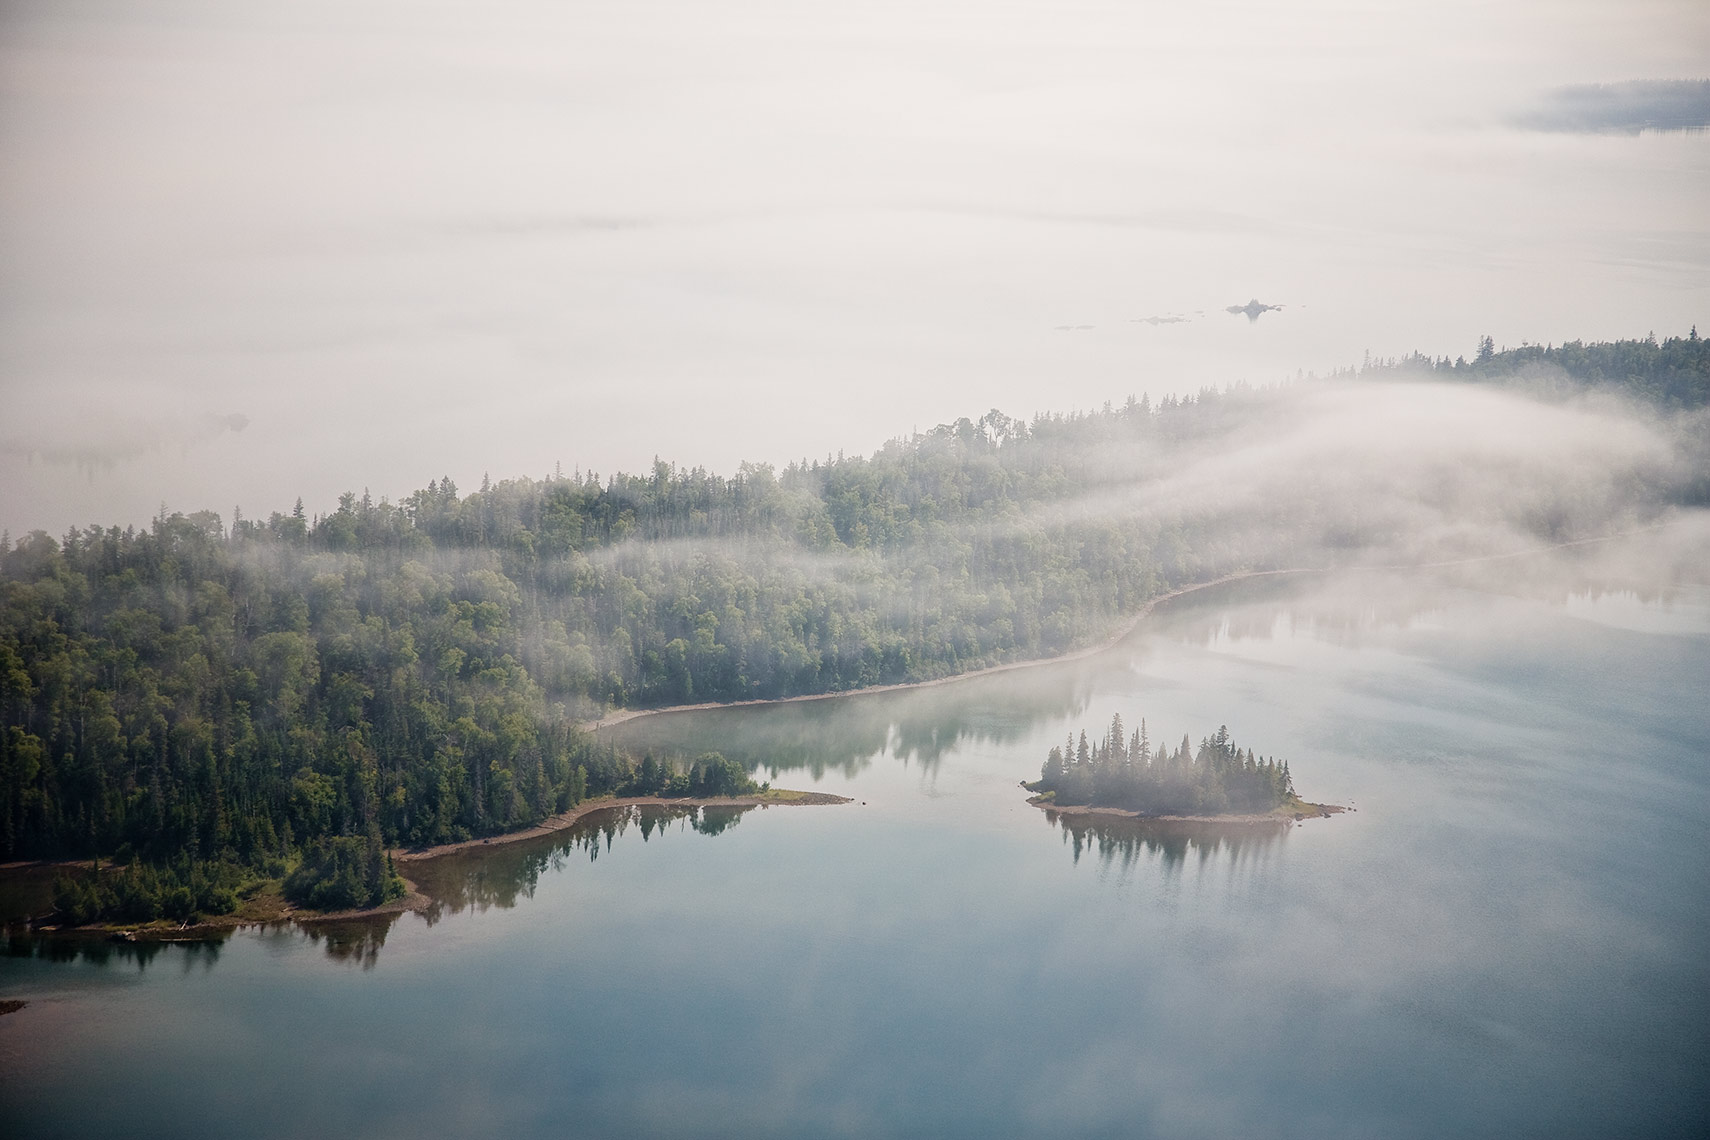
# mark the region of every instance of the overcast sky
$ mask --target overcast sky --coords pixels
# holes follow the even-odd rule
[[[714,467],[872,449],[888,437],[996,406],[1015,416],[1355,363],[1365,354],[1469,353],[1485,332],[1501,343],[1677,334],[1710,321],[1710,134],[1538,129],[1562,86],[1710,76],[1710,5],[1693,2],[1099,3],[570,3],[527,0],[166,0],[0,3],[0,526],[22,530],[143,521],[158,509],[329,510],[342,489],[397,496],[448,472],[460,483],[571,468],[637,469],[659,457]],[[1284,307],[1251,321],[1223,310],[1254,299]]]

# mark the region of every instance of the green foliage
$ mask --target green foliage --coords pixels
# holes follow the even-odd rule
[[[238,890],[248,873],[232,862],[205,863],[182,860],[157,866],[134,864],[122,869],[107,868],[85,876],[61,876],[55,883],[54,906],[63,918],[78,926],[96,921],[147,922],[165,918],[184,922],[200,916],[229,914],[237,908]]]
[[[514,620],[516,586],[489,568],[437,573],[408,558],[391,561],[383,543],[370,560],[300,549],[287,526],[280,540],[228,537],[212,517],[160,517],[149,531],[73,531],[62,544],[37,533],[0,557],[0,858],[87,855],[126,849],[155,867],[181,859],[253,867],[294,854],[299,844],[378,829],[385,843],[436,843],[520,827],[613,785],[628,769],[551,707],[521,662],[526,639]]]
[[[1162,416],[1143,404],[1096,416],[1043,418],[1031,428],[995,413],[888,446],[878,456],[772,468],[746,466],[732,480],[659,464],[649,476],[508,481],[466,498],[443,479],[398,505],[345,495],[332,516],[276,515],[266,521],[162,513],[148,529],[75,528],[60,541],[38,532],[0,551],[0,858],[94,855],[127,845],[151,866],[184,857],[254,867],[329,839],[379,833],[384,844],[434,844],[521,828],[586,797],[633,786],[718,794],[746,786],[746,776],[721,762],[647,775],[573,727],[575,717],[607,705],[776,697],[935,677],[1085,643],[1170,580],[1202,572],[1200,561],[1148,555],[1154,535],[1110,521],[1063,524],[1027,507],[1057,500],[1087,483],[1085,444],[1183,434],[1197,404],[1173,401]]]
[[[1564,395],[1588,389],[1613,390],[1668,410],[1696,409],[1710,405],[1710,341],[1699,337],[1695,326],[1688,336],[1594,343],[1572,341],[1557,345],[1534,345],[1497,349],[1492,338],[1481,336],[1474,360],[1413,356],[1370,364],[1360,375],[1427,374],[1435,379],[1519,386],[1538,396]]]
[[[394,504],[346,493],[332,514],[311,518],[302,508],[264,520],[164,513],[148,527],[74,529],[0,544],[0,860],[133,852],[135,894],[183,909],[216,907],[222,899],[197,893],[195,866],[248,869],[252,874],[300,860],[301,897],[373,897],[375,879],[354,869],[376,833],[381,845],[421,845],[492,835],[537,822],[590,796],[632,790],[659,794],[731,795],[752,788],[745,771],[720,757],[704,757],[679,772],[643,759],[639,766],[574,727],[577,718],[615,706],[773,698],[921,681],[1024,658],[1048,657],[1105,636],[1120,618],[1171,586],[1316,556],[1331,505],[1307,502],[1264,534],[1244,535],[1187,511],[1097,509],[1118,476],[1128,487],[1217,456],[1231,432],[1264,419],[1279,394],[1240,388],[1025,422],[994,412],[891,442],[871,456],[743,467],[732,478],[660,463],[645,474],[504,481],[461,496],[450,478]],[[1700,405],[1705,355],[1697,338],[1539,349],[1552,362],[1625,382],[1663,402]],[[1514,358],[1502,351],[1481,363],[1446,365],[1456,375],[1479,380]]]
[[[285,879],[283,889],[287,900],[319,910],[341,910],[375,906],[402,895],[405,887],[382,843],[377,829],[371,829],[366,837],[342,836],[318,839],[305,850],[301,863]]]
[[[616,789],[620,795],[634,796],[694,797],[699,798],[750,795],[762,790],[742,765],[716,752],[708,752],[698,757],[684,770],[673,770],[669,765],[658,762],[649,754],[622,781]]]
[[[1201,741],[1196,753],[1185,736],[1175,750],[1153,748],[1144,723],[1126,739],[1120,715],[1114,717],[1102,740],[1090,743],[1085,732],[1065,747],[1053,747],[1042,766],[1041,780],[1026,786],[1059,804],[1118,807],[1148,815],[1183,814],[1266,813],[1290,803],[1295,795],[1288,765],[1234,746],[1225,727]]]

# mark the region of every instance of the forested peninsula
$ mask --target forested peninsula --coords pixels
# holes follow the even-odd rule
[[[1303,412],[1289,387],[1235,387],[1026,421],[993,412],[894,440],[872,455],[743,467],[728,477],[660,462],[641,475],[564,474],[490,482],[467,494],[445,477],[395,503],[348,492],[330,513],[161,512],[146,528],[98,526],[0,539],[0,861],[99,857],[117,868],[94,898],[69,902],[98,915],[221,913],[259,881],[278,881],[304,903],[370,905],[400,889],[387,852],[525,829],[592,796],[747,786],[748,775],[711,757],[685,772],[619,753],[577,725],[616,708],[780,698],[934,679],[1091,645],[1167,590],[1240,572],[1332,562],[1370,550],[1403,555],[1412,517],[1374,500],[1350,509],[1345,488],[1303,475],[1234,505],[1183,491],[1182,473],[1215,472],[1224,455]],[[1693,336],[1548,350],[1553,399],[1570,390],[1610,389],[1649,405],[1702,453],[1710,358]],[[1710,495],[1701,464],[1682,471],[1648,469],[1595,494],[1546,486],[1495,521],[1514,534],[1555,542],[1591,536]],[[1539,366],[1531,347],[1454,363],[1413,358],[1368,370],[1474,383],[1527,383]]]

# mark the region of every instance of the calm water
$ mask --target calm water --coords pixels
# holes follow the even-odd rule
[[[1702,1134],[1710,1107],[1709,857],[1706,853],[1710,591],[1519,598],[1408,579],[1286,583],[1181,604],[1105,657],[912,693],[642,721],[626,727],[630,744],[658,752],[717,749],[757,765],[780,783],[855,795],[848,807],[606,813],[575,833],[435,864],[421,878],[443,903],[434,915],[320,930],[247,931],[218,946],[70,957],[18,945],[0,964],[0,994],[30,1003],[0,1020],[0,1131],[7,1135],[436,1136],[1577,1136]],[[1237,740],[1290,759],[1303,794],[1359,810],[1273,835],[1172,835],[1046,818],[1018,790],[1051,744],[1116,712],[1169,743],[1228,724]]]

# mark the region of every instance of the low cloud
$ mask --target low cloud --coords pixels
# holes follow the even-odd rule
[[[1080,457],[1079,484],[1097,488],[1079,498],[1039,508],[1037,522],[1123,518],[1161,529],[1198,525],[1233,562],[1298,566],[1410,564],[1495,556],[1622,530],[1654,521],[1660,491],[1688,477],[1695,463],[1692,440],[1676,426],[1609,400],[1545,403],[1498,389],[1429,382],[1308,382],[1230,406],[1222,430],[1169,446],[1116,443]]]
[[[0,437],[0,454],[77,468],[84,471],[109,470],[122,463],[153,453],[175,450],[183,452],[227,434],[245,431],[251,420],[243,413],[211,413],[153,418],[86,416],[48,436],[16,433]]]
[[[1699,131],[1710,129],[1710,80],[1651,80],[1606,84],[1577,85],[1559,88],[1548,93],[1537,107],[1511,120],[1522,129],[1563,133],[1606,134],[1637,134],[1647,131]]]

